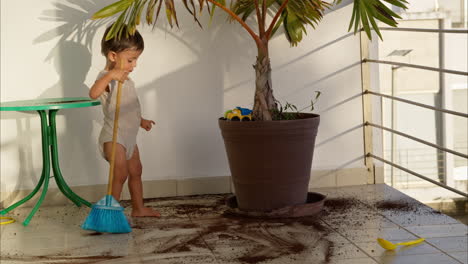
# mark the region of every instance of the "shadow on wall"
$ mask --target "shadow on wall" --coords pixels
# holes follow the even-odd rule
[[[141,148],[143,165],[153,171],[166,167],[163,177],[196,176],[217,176],[226,175],[227,161],[216,119],[222,115],[225,94],[239,85],[224,89],[225,78],[224,74],[240,64],[232,62],[249,61],[244,67],[250,67],[254,63],[256,51],[255,44],[250,38],[237,24],[215,23],[203,30],[189,27],[194,25],[192,17],[183,14],[180,18],[181,29],[174,33],[168,30],[162,15],[153,34],[164,34],[175,41],[181,43],[191,51],[195,58],[193,63],[187,64],[168,74],[155,78],[141,86],[136,79],[137,90],[142,104],[144,117],[157,121],[156,131],[149,134],[140,133],[140,142],[144,141],[145,146]],[[98,30],[108,25],[110,20],[90,21],[89,17],[101,8],[113,2],[113,0],[70,0],[55,4],[55,9],[44,11],[41,19],[63,24],[39,35],[34,41],[34,44],[59,40],[44,60],[53,62],[60,80],[41,94],[40,98],[55,97],[87,96],[89,87],[84,82],[91,65],[91,56],[102,56],[90,53],[100,48],[92,46],[94,39],[102,37],[95,35]],[[102,114],[99,107],[58,111],[64,119],[64,127],[59,128],[59,150],[65,178],[68,171],[79,171],[80,176],[95,183],[97,175],[106,176],[106,172],[96,171],[102,161],[93,159],[95,156],[89,153],[97,153],[96,139],[93,135],[93,119],[101,123]],[[24,153],[29,153],[25,134],[29,133],[29,118],[23,123],[16,123],[19,129],[17,140],[23,144],[23,150],[19,152],[21,160],[28,159]],[[158,71],[157,63],[149,62],[144,65],[151,69],[136,69],[144,72]],[[355,66],[350,65],[323,78],[328,79]],[[216,12],[214,21],[223,21],[226,16],[223,12]],[[154,59],[158,60],[157,54],[167,52],[163,49],[153,49],[150,53],[156,55]],[[201,19],[202,25],[208,25],[209,17],[205,14]],[[278,70],[297,61],[292,59],[290,63],[280,66]],[[349,34],[337,39],[334,43],[347,38]],[[36,178],[35,173],[25,171]],[[181,14],[186,11],[179,7]]]
[[[63,3],[57,2],[53,3],[55,9],[43,10],[40,20],[56,22],[66,22],[59,26],[41,34],[32,42],[36,44],[53,41],[58,37],[59,39],[55,47],[50,52],[44,60],[52,62],[59,78],[56,84],[46,89],[38,98],[73,97],[88,97],[89,86],[84,83],[91,66],[91,50],[93,50],[93,40],[99,28],[109,22],[109,20],[90,20],[91,15],[100,9],[104,5],[110,4],[113,0],[90,1],[69,0]],[[99,160],[94,158],[93,153],[97,153],[96,142],[93,131],[93,122],[102,123],[100,116],[100,107],[85,107],[87,108],[63,109],[58,112],[57,119],[57,129],[60,164],[64,177],[73,183],[69,176],[79,177],[79,182],[83,183],[95,181]]]
[[[64,109],[58,111],[57,118],[57,130],[60,165],[66,179],[70,180],[70,177],[66,177],[67,172],[74,172],[70,174],[83,180],[87,179],[91,180],[96,178],[96,170],[99,160],[91,158],[96,151],[96,144],[97,140],[93,135],[93,121],[101,122],[99,119],[100,107],[88,107],[84,108]],[[91,53],[85,46],[77,42],[69,41],[60,41],[54,49],[49,55],[52,60],[59,79],[55,84],[40,94],[38,98],[73,97],[88,97],[89,88],[84,82],[89,70],[91,66]]]
[[[163,76],[157,77],[141,86],[139,80],[135,80],[145,119],[153,119],[157,122],[156,131],[149,134],[142,130],[139,137],[139,142],[145,141],[141,149],[144,167],[160,168],[170,166],[165,177],[180,176],[218,176],[226,174],[227,163],[217,122],[223,111],[223,98],[224,72],[230,69],[230,62],[245,56],[251,56],[255,51],[254,43],[245,32],[234,33],[230,30],[224,30],[228,26],[238,26],[218,23],[203,30],[193,25],[193,17],[180,15],[181,28],[175,33],[168,31],[166,22],[161,15],[153,34],[162,34],[176,42],[181,43],[194,55],[195,59],[191,64],[180,63],[184,66]],[[65,23],[38,36],[33,43],[49,42],[58,37],[60,38],[55,48],[48,53],[46,61],[52,60],[60,78],[58,82],[40,95],[41,98],[87,96],[89,88],[84,82],[91,65],[91,56],[102,56],[89,53],[101,49],[93,46],[93,39],[102,37],[95,35],[99,28],[103,28],[110,24],[109,20],[90,21],[89,17],[95,12],[112,1],[96,1],[70,1],[63,3],[55,3],[56,10],[44,10],[42,19]],[[64,110],[59,111],[65,121],[65,132],[59,134],[59,148],[62,168],[70,170],[80,170],[80,177],[90,179],[105,173],[95,171],[101,161],[91,160],[89,154],[97,151],[97,138],[93,138],[93,119],[97,119],[100,124],[102,115],[99,107]],[[152,49],[154,38],[145,37],[146,32],[141,30],[145,38],[146,50],[143,56],[153,55],[157,61],[159,52],[168,52],[163,49]],[[151,72],[155,68],[150,59],[143,67],[136,71]],[[226,16],[223,12],[218,12],[214,19],[220,21]],[[203,25],[208,25],[209,16],[205,14],[201,19]],[[87,164],[79,167],[75,164]],[[184,12],[181,7],[180,14]]]
[[[89,20],[90,15],[100,8],[96,3],[89,1],[70,0],[63,3],[53,3],[57,9],[44,10],[39,19],[56,23],[66,22],[38,36],[32,43],[34,45],[59,39],[55,46],[45,57],[45,62],[52,62],[59,78],[58,82],[46,90],[37,98],[78,97],[87,97],[89,88],[84,82],[91,65],[91,55],[92,41],[97,29],[104,24],[106,20],[94,21]],[[74,171],[75,176],[79,170],[80,177],[95,178],[96,160],[89,158],[91,153],[95,152],[95,143],[96,139],[92,138],[93,119],[97,116],[99,109],[94,108],[84,108],[60,110],[57,117],[57,129],[59,149],[60,164],[66,179],[70,180],[69,172]],[[17,134],[15,139],[1,142],[2,153],[17,153],[18,164],[13,165],[19,169],[13,191],[36,185],[41,175],[42,158],[34,157],[39,161],[33,167],[33,145],[40,144],[40,120],[36,111],[26,112],[2,112],[1,120],[15,120]],[[111,3],[111,0],[106,0],[99,4]],[[5,201],[9,200],[14,197],[7,197]]]
[[[93,40],[97,31],[103,26],[109,24],[110,19],[91,20],[90,17],[101,8],[116,1],[113,0],[91,0],[87,1],[77,0],[66,0],[68,1],[57,2],[53,3],[55,9],[44,10],[41,17],[38,19],[46,21],[51,21],[55,23],[62,23],[61,25],[39,35],[33,42],[35,44],[52,41],[58,37],[59,39],[58,43],[55,48],[51,50],[45,60],[48,61],[58,54],[55,53],[57,47],[62,43],[66,41],[81,43],[89,50],[93,50]]]
[[[241,28],[238,33],[235,25],[218,23],[202,30],[198,28],[184,27],[176,33],[172,31],[164,32],[168,41],[175,41],[182,44],[195,58],[191,64],[179,63],[183,66],[142,86],[137,85],[144,112],[157,115],[147,117],[156,119],[157,136],[140,136],[140,139],[156,139],[145,141],[145,149],[156,149],[165,145],[167,149],[157,151],[155,167],[171,167],[168,177],[188,177],[223,176],[229,173],[222,139],[219,130],[217,120],[223,114],[225,73],[230,71],[234,67],[232,61],[237,62],[251,56],[255,51],[255,44]],[[180,25],[193,24],[193,18],[186,16],[181,16]],[[156,60],[166,51],[157,49],[152,52]],[[208,16],[203,16],[200,22],[204,25],[208,25]],[[163,33],[164,28],[158,25],[155,34]],[[156,69],[152,66],[152,62],[145,65]],[[214,17],[218,22],[223,18]],[[222,12],[217,16],[225,16]]]
[[[4,142],[1,143],[2,155],[13,156],[17,156],[16,160],[20,161],[22,163],[10,164],[3,164],[1,165],[15,169],[19,171],[15,174],[19,176],[15,182],[13,190],[23,189],[26,186],[35,186],[41,177],[40,171],[35,171],[34,168],[32,153],[32,147],[33,142],[32,138],[37,135],[36,132],[31,130],[31,119],[37,120],[37,114],[34,112],[1,112],[1,120],[15,120],[15,126],[17,133],[16,139]],[[4,198],[0,203],[0,208],[5,208],[10,204],[4,204],[5,201],[10,201],[16,199],[12,193],[7,197],[1,197]],[[4,189],[2,188],[1,192],[3,193]],[[10,172],[12,171],[8,170],[6,171]]]

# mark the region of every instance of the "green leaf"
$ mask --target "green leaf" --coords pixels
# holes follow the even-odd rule
[[[359,4],[360,1],[359,0],[355,0],[354,4],[356,5],[356,13],[354,25],[355,26],[354,29],[354,34],[356,34],[357,33],[360,22],[360,8],[361,8]]]
[[[166,12],[166,17],[172,29],[173,25],[172,19],[174,19],[174,20],[176,24],[178,28],[179,26],[178,21],[175,8],[174,1],[175,0],[165,0]]]
[[[93,13],[92,19],[99,19],[108,17],[125,10],[135,1],[133,0],[121,0],[103,8],[94,14]]]
[[[371,34],[370,27],[368,22],[366,6],[363,4],[362,3],[360,11],[362,24],[365,31],[369,39],[371,39]]]
[[[315,98],[316,100],[320,97],[321,93],[320,91],[315,91],[316,94]]]
[[[393,17],[395,17],[399,19],[403,19],[400,16],[387,7],[383,3],[378,0],[376,0],[379,8],[381,8],[385,13],[384,15],[388,17],[388,16]]]
[[[182,0],[183,3],[186,8],[187,11],[193,16],[195,21],[197,22],[200,27],[202,27],[198,19],[197,19],[195,7],[193,0],[189,0],[191,1],[191,5],[193,9],[193,12],[188,5],[187,0]]]
[[[149,25],[153,23],[153,20],[154,8],[157,2],[157,0],[150,0],[150,2],[148,4],[146,16],[146,20],[148,24]]]
[[[130,34],[134,34],[136,27],[139,23],[140,21],[141,13],[145,4],[148,1],[146,0],[136,0],[133,5],[133,9],[131,11],[129,16],[127,26],[128,24],[128,31]]]
[[[375,11],[373,8],[372,3],[368,3],[373,1],[374,0],[369,0],[369,2],[365,1],[364,2],[365,7],[368,12],[368,18],[372,26],[372,27],[378,35],[381,40],[383,40],[383,38],[378,27],[378,26],[375,21],[374,16]]]
[[[127,10],[125,10],[119,17],[113,25],[106,36],[106,41],[111,39],[116,36],[118,37],[121,35],[122,29],[124,25],[123,23]]]
[[[199,0],[199,12],[201,13],[203,9],[205,1],[206,0]]]
[[[376,5],[374,5],[375,11],[375,17],[382,22],[390,26],[395,27],[397,26],[397,22],[392,17],[385,13],[384,13],[383,9],[380,8]]]
[[[402,0],[384,0],[384,1],[393,5],[396,6],[400,7],[404,9],[407,9],[406,5],[402,3],[407,3],[406,1]]]
[[[136,13],[136,25],[139,25],[140,23],[141,18],[141,14],[145,5],[148,0],[144,0],[140,5]]]
[[[217,6],[214,4],[211,5],[213,6],[210,13],[210,17],[209,24],[211,25],[214,14],[214,12]],[[225,0],[213,0],[216,2],[224,6],[225,6],[226,2],[225,4]]]
[[[239,0],[232,4],[232,8],[231,10],[237,15],[241,17],[244,21],[252,14],[255,9],[255,6],[254,1],[248,0]],[[231,16],[231,21],[235,20],[232,17]],[[233,2],[232,0],[231,3]]]
[[[156,22],[159,16],[163,1],[164,0],[159,0],[159,5],[157,10],[156,13],[155,22],[154,20],[153,29],[156,24]]]
[[[357,12],[356,8],[357,10],[357,7],[355,3],[353,6],[352,15],[348,29],[348,33],[350,31],[353,25],[353,22]]]
[[[297,16],[290,12],[289,12],[286,17],[287,22],[286,27],[286,29],[290,38],[290,42],[292,46],[297,46],[297,42],[298,43],[302,40],[302,36],[303,26]]]
[[[286,12],[283,11],[280,18],[278,20],[276,24],[272,30],[272,32],[270,36],[270,40],[273,37],[277,30],[281,25],[282,24],[284,19],[286,15]]]

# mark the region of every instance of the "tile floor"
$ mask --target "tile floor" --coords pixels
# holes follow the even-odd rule
[[[77,208],[72,205],[57,207],[42,207],[27,227],[22,226],[21,222],[29,212],[29,208],[19,208],[9,213],[19,222],[1,226],[0,263],[5,264],[34,263],[111,263],[204,264],[217,263],[221,264],[254,263],[276,264],[299,263],[341,263],[345,264],[390,263],[418,263],[431,264],[468,263],[468,233],[467,226],[418,202],[387,185],[372,185],[317,189],[311,190],[327,195],[326,205],[320,216],[291,219],[261,219],[245,218],[226,214],[227,207],[223,203],[230,194],[148,199],[147,204],[161,211],[162,219],[132,219],[133,232],[129,234],[104,234],[88,232],[81,229],[80,225],[89,213],[89,208]],[[411,240],[421,236],[427,241],[415,246],[400,247],[394,251],[385,251],[375,242],[378,236],[394,242]],[[129,213],[128,202],[123,201],[123,205]]]

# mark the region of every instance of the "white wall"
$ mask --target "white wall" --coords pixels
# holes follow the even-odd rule
[[[238,25],[227,23],[223,12],[218,12],[210,28],[206,15],[202,20],[204,30],[199,29],[181,7],[179,11],[181,29],[169,30],[163,13],[154,32],[147,25],[141,29],[146,48],[132,77],[136,82],[144,117],[156,120],[155,130],[148,133],[142,130],[138,138],[144,170],[143,180],[178,179],[230,175],[224,147],[216,120],[225,110],[238,106],[250,107],[252,103],[254,82],[252,65],[255,61],[256,50],[253,41]],[[104,59],[100,54],[100,39],[108,22],[87,20],[93,13],[112,1],[62,1],[8,0],[1,3],[1,102],[6,101],[68,96],[86,96],[97,74],[104,66]],[[300,108],[306,107],[317,89],[323,92],[316,109],[322,116],[313,166],[314,170],[330,170],[352,168],[364,168],[362,125],[359,39],[346,31],[351,12],[351,5],[328,14],[314,32],[309,28],[309,34],[297,48],[290,48],[284,36],[280,34],[271,41],[270,49],[273,72],[273,87],[278,100],[295,104]],[[59,111],[57,120],[60,162],[64,177],[71,186],[105,184],[107,176],[107,164],[99,155],[96,144],[102,117],[99,107]],[[42,166],[40,138],[40,123],[37,113],[1,112],[1,192],[33,188],[39,179]]]
[[[426,1],[422,1],[415,0],[411,1],[407,1],[410,3],[408,6],[407,12],[430,12],[435,11],[436,6],[438,2],[438,0]]]

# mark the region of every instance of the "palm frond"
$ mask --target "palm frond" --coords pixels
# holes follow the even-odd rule
[[[174,0],[120,0],[101,9],[92,16],[92,19],[101,19],[118,15],[116,21],[106,37],[108,39],[116,36],[121,37],[122,28],[126,25],[130,34],[135,33],[136,28],[140,23],[142,14],[146,7],[145,19],[147,24],[156,24],[163,4],[164,3],[167,20],[171,27],[175,25],[179,27],[178,17],[176,11],[176,5]],[[201,25],[197,17],[197,11],[194,0],[182,0],[185,7],[201,28]],[[203,8],[205,0],[197,0],[200,7],[200,13]],[[224,0],[215,0],[218,2],[224,2]]]
[[[292,46],[296,46],[302,39],[303,35],[307,34],[306,28],[307,24],[314,28],[322,20],[325,9],[341,2],[343,0],[331,0],[327,2],[323,0],[266,0],[266,8],[275,14],[275,24],[270,27],[267,35],[269,40],[281,25],[284,26],[286,37]],[[119,0],[95,13],[92,19],[100,19],[113,16],[118,16],[112,30],[110,30],[107,37],[120,36],[122,28],[126,25],[130,33],[134,32],[141,19],[142,11],[146,9],[145,19],[147,23],[155,25],[159,16],[163,3],[164,3],[167,20],[171,27],[179,25],[176,9],[176,4],[181,1],[167,0]],[[375,30],[379,37],[382,38],[377,22],[379,21],[393,27],[397,25],[396,19],[401,17],[385,5],[384,2],[406,9],[407,0],[355,0],[348,32],[354,27],[355,34],[361,27],[371,39],[371,30]],[[216,8],[220,7],[231,14],[231,20],[238,20],[245,28],[249,27],[244,23],[256,9],[254,0],[231,0],[230,6],[226,6],[226,0],[181,0],[184,6],[201,28],[196,14],[202,12],[205,6],[208,10],[211,22]],[[260,5],[264,1],[257,1]],[[253,32],[248,31],[255,37]]]
[[[239,16],[245,21],[252,13],[255,9],[255,5],[254,1],[250,0],[238,0],[236,1],[232,1],[234,2],[232,5],[231,9],[235,14]],[[267,0],[267,8],[271,7],[271,5],[279,1],[275,0]]]
[[[392,27],[396,27],[398,23],[397,24],[396,18],[401,19],[401,17],[389,8],[383,3],[379,0],[354,0],[354,5],[352,13],[352,17],[350,23],[348,31],[354,26],[354,34],[358,31],[360,24],[366,33],[369,39],[371,39],[371,29],[375,30],[381,40],[382,36],[378,27],[376,20],[380,21]],[[399,7],[407,10],[407,1],[403,0],[382,0],[388,3]]]
[[[319,23],[323,16],[324,9],[331,7],[331,4],[321,0],[289,0],[287,7],[284,11],[284,16],[282,16],[282,19],[286,35],[288,40],[292,46],[296,46],[302,39],[303,34],[307,34],[305,25],[309,25],[314,28]],[[279,0],[278,2],[282,2],[285,0]]]
[[[92,16],[92,19],[99,19],[109,17],[126,10],[131,5],[132,5],[135,0],[122,0],[114,3],[110,5],[105,7],[97,12]]]
[[[210,12],[209,10],[210,16],[210,24],[211,24],[214,14],[216,7],[216,5],[212,4],[212,8]],[[216,2],[222,5],[222,6],[226,6],[226,1],[224,0],[213,0]],[[208,3],[207,4],[208,6]]]

